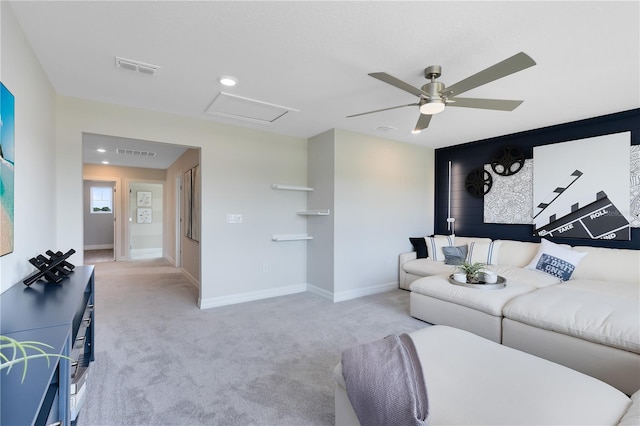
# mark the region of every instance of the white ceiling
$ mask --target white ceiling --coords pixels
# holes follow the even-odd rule
[[[307,138],[334,127],[437,148],[631,109],[640,107],[640,1],[446,1],[372,1],[366,2],[286,1],[18,1],[11,4],[39,60],[58,94],[149,109]],[[419,114],[414,106],[352,118],[347,115],[415,102],[416,97],[366,75],[381,70],[418,87],[426,83],[422,72],[429,65],[442,65],[443,73],[439,80],[448,86],[521,51],[531,56],[538,65],[465,93],[465,97],[521,99],[525,102],[512,112],[447,107],[422,134],[411,134]],[[205,114],[206,109],[221,91],[297,110],[268,125]],[[115,55],[161,66],[156,76],[146,76],[114,67]],[[216,79],[223,75],[234,75],[240,83],[233,88],[223,88]],[[397,130],[380,131],[378,126],[388,126]]]

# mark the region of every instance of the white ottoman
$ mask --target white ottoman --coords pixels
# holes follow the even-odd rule
[[[444,326],[433,326],[410,333],[420,358],[427,389],[429,413],[428,421],[430,425],[586,425],[638,425],[640,390],[630,398],[613,387],[593,378],[565,367],[493,342],[465,331]],[[334,371],[335,391],[336,425],[355,425],[359,424],[348,399],[340,363]]]
[[[507,280],[505,288],[494,290],[475,289],[451,284],[448,279],[448,274],[421,278],[411,283],[410,288],[410,314],[414,317],[432,324],[446,325],[466,330],[501,344],[502,330],[502,308],[514,297],[537,290],[535,286],[515,280]]]

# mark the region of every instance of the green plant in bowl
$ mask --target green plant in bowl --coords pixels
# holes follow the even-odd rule
[[[485,268],[485,263],[477,262],[472,263],[465,261],[457,268],[462,272],[466,274],[467,282],[470,283],[479,283],[479,272]]]

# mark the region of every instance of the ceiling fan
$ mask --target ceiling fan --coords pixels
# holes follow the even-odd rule
[[[443,111],[446,106],[512,111],[524,101],[517,100],[490,99],[470,98],[459,98],[458,95],[480,86],[533,66],[537,63],[525,53],[521,52],[448,87],[442,83],[434,80],[440,76],[442,71],[441,66],[435,65],[427,67],[424,71],[425,78],[431,80],[421,87],[417,88],[394,77],[384,72],[369,73],[369,75],[388,84],[412,94],[419,98],[418,102],[381,109],[347,116],[348,118],[410,106],[419,106],[420,115],[413,132],[417,133],[427,128],[433,115]]]

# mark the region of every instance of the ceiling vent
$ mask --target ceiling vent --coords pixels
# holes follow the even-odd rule
[[[376,130],[380,131],[389,132],[397,130],[397,128],[391,126],[385,125],[381,125],[377,127]]]
[[[144,63],[137,61],[115,56],[115,66],[127,70],[137,72],[148,75],[154,76],[158,71],[160,67],[155,65]]]
[[[117,154],[127,155],[141,157],[147,157],[152,158],[156,156],[158,154],[155,152],[137,150],[127,149],[118,148],[116,151]]]
[[[258,123],[265,124],[271,124],[291,111],[298,112],[298,110],[268,103],[223,92],[220,92],[205,111],[208,114]]]

